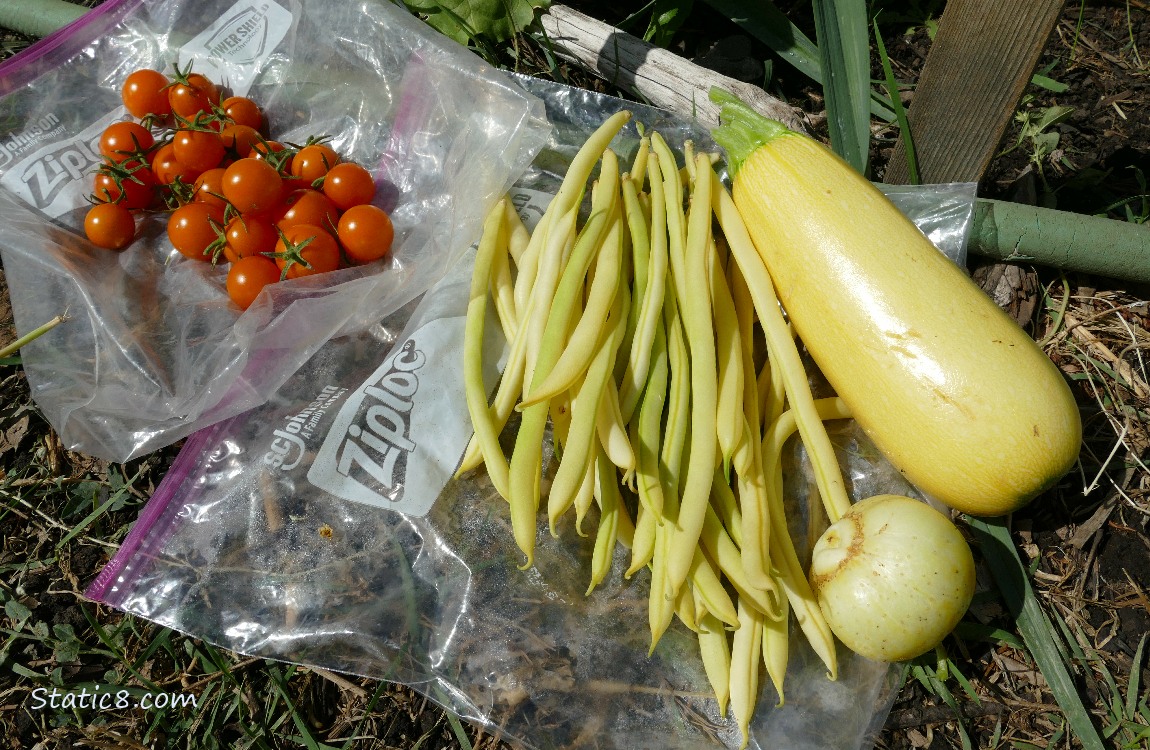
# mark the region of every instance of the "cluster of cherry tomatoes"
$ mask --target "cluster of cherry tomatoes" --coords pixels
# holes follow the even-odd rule
[[[226,286],[230,298],[245,310],[267,284],[377,260],[389,255],[394,232],[388,213],[371,203],[376,189],[372,175],[360,165],[345,160],[322,139],[310,139],[300,146],[267,139],[262,108],[242,95],[222,98],[219,87],[201,74],[177,68],[172,77],[152,69],[135,70],[124,80],[122,99],[133,119],[114,123],[103,131],[98,145],[103,160],[95,175],[92,205],[85,219],[85,233],[95,245],[116,251],[127,247],[135,237],[137,213],[166,211],[168,239],[183,256],[198,261],[230,264]]]

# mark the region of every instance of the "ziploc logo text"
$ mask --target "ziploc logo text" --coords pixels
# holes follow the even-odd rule
[[[415,516],[427,515],[452,473],[471,433],[459,364],[464,328],[463,317],[435,319],[414,331],[343,404],[313,462],[307,476],[309,483],[337,497]]]
[[[336,419],[308,475],[309,481],[333,494],[347,497],[349,491],[359,498],[376,498],[390,506],[402,494],[408,459],[418,446],[411,436],[412,409],[420,387],[420,372],[427,360],[426,355],[418,349],[413,339],[408,339],[400,348],[399,352],[388,360],[347,400]]]
[[[5,170],[0,180],[0,184],[32,206],[55,218],[75,208],[85,206],[84,195],[91,190],[91,172],[100,161],[98,146],[100,135],[109,124],[124,118],[123,111],[116,111],[98,119],[76,135],[48,143]],[[40,135],[36,140],[62,135],[65,129],[60,125],[48,133]]]

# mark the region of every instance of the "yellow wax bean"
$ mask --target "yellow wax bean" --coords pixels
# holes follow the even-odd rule
[[[699,627],[697,619],[695,600],[693,593],[688,587],[684,587],[681,591],[675,603],[675,614],[686,627],[692,631],[697,632]]]
[[[752,243],[746,228],[731,198],[715,173],[709,167],[713,186],[713,207],[733,255],[741,270],[753,297],[757,314],[764,330],[773,368],[779,368],[787,398],[798,417],[798,426],[802,439],[810,454],[819,491],[831,522],[837,521],[850,507],[839,465],[828,437],[814,410],[813,397],[797,347],[787,328],[768,272]]]
[[[581,147],[569,166],[553,202],[566,209],[577,205],[579,197],[595,165],[607,149],[609,144],[614,137],[631,118],[632,112],[624,110],[616,113],[603,122]]]
[[[623,329],[621,318],[625,296],[617,293],[608,318],[608,336],[599,346],[581,383],[572,398],[571,421],[563,456],[551,486],[548,501],[548,517],[553,535],[558,518],[571,506],[585,477],[587,462],[593,457],[599,405],[608,382]]]
[[[773,581],[770,589],[759,589],[751,584],[744,573],[740,552],[724,529],[716,511],[709,504],[700,537],[700,543],[738,594],[740,602],[744,602],[770,617],[775,618],[779,617],[778,593],[774,589]]]
[[[506,364],[490,408],[491,417],[497,432],[502,432],[521,394],[525,367],[527,331],[525,326],[520,326],[512,343]],[[458,476],[482,464],[482,457],[477,440],[473,434],[457,472]]]
[[[696,546],[687,578],[705,606],[705,610],[733,628],[739,627],[739,620],[736,608],[726,591],[717,572],[701,548]]]
[[[620,180],[624,222],[624,236],[630,246],[629,267],[625,269],[625,279],[629,279],[632,290],[631,304],[629,309],[627,334],[624,341],[623,351],[631,351],[637,346],[634,342],[641,307],[647,283],[650,246],[648,219],[639,202],[638,194],[630,174],[623,174]],[[616,364],[615,381],[621,381],[629,364],[629,357],[620,357]]]
[[[718,373],[717,412],[716,421],[717,436],[724,469],[724,477],[729,480],[732,456],[744,440],[744,365],[739,324],[734,304],[715,245],[712,241],[707,248],[707,273],[710,284]]]
[[[484,224],[482,237],[477,252],[465,322],[464,357],[464,380],[466,401],[481,454],[494,487],[504,499],[509,498],[509,467],[498,441],[499,430],[493,422],[487,401],[487,392],[483,376],[483,346],[488,280],[499,240],[500,229],[503,222],[503,204],[501,200],[489,213]]]
[[[590,595],[594,588],[604,581],[610,571],[618,537],[619,517],[625,513],[616,478],[614,467],[604,451],[600,448],[596,453],[595,474],[596,496],[600,509],[600,517],[593,552],[589,585],[584,595]]]
[[[730,486],[717,480],[712,484],[711,504],[720,520],[723,527],[737,548],[742,549],[742,527],[741,512],[738,506],[738,502]]]
[[[512,341],[519,326],[518,315],[514,299],[514,283],[511,272],[511,264],[508,246],[508,230],[505,219],[506,212],[504,211],[497,240],[497,246],[493,259],[489,285],[491,294],[505,338],[508,342]],[[507,204],[506,199],[500,203]]]
[[[783,597],[780,603],[782,608],[783,617],[776,621],[769,618],[765,619],[763,625],[763,636],[762,653],[767,673],[771,680],[779,697],[777,705],[781,706],[785,703],[784,692],[785,677],[789,659],[789,606],[787,597]]]
[[[549,402],[549,414],[551,421],[554,447],[557,459],[561,460],[563,449],[567,442],[571,420],[571,397],[569,393],[564,393]]]
[[[796,415],[792,409],[781,415],[768,430],[763,441],[763,452],[771,520],[770,556],[779,581],[795,615],[796,621],[814,650],[824,662],[832,679],[837,676],[837,660],[832,632],[827,624],[801,565],[786,523],[782,494],[783,490],[779,453],[787,438],[797,430]],[[816,399],[813,404],[819,420],[849,418],[849,411],[840,398]]]
[[[635,187],[638,192],[642,192],[644,188],[644,177],[647,173],[646,167],[650,152],[650,137],[645,135],[640,138],[639,145],[632,163],[630,173],[635,181]]]
[[[629,514],[624,506],[618,516],[617,523],[617,542],[627,549],[633,549],[636,535],[636,528]]]
[[[680,299],[690,359],[691,391],[689,460],[684,477],[679,509],[674,528],[673,548],[668,557],[667,588],[675,592],[686,578],[693,551],[697,545],[707,511],[717,454],[716,425],[717,403],[717,367],[710,301],[695,289]],[[707,248],[711,230],[711,179],[698,179],[694,185],[684,256],[677,260],[673,249],[671,253],[672,277],[706,279]],[[710,167],[704,158],[700,174],[709,177]]]
[[[742,734],[741,748],[745,748],[749,742],[749,724],[757,701],[759,690],[759,670],[762,644],[763,616],[753,608],[740,603],[739,612],[740,628],[734,632],[731,648],[731,671],[730,704]]]
[[[681,172],[681,179],[686,183],[693,182],[696,178],[696,169],[695,160],[696,156],[694,144],[693,140],[685,140],[682,148],[684,160],[684,166]]]
[[[526,326],[527,346],[524,386],[530,386],[533,382],[540,350],[544,345],[544,333],[565,261],[578,237],[585,236],[593,225],[597,215],[594,211],[581,232],[576,233],[577,209],[573,209],[565,214],[558,216],[548,224],[546,240],[541,252],[538,267],[527,305],[527,313],[520,318],[522,326]],[[606,213],[599,212],[605,217],[601,220],[606,222]],[[591,244],[598,245],[598,238]]]
[[[511,258],[517,269],[519,268],[523,255],[530,243],[531,233],[527,228],[511,200],[506,202],[505,221],[508,228],[508,248]]]
[[[632,475],[636,469],[636,456],[619,409],[618,394],[613,383],[607,382],[600,403],[596,423],[596,429],[600,442],[612,463],[626,475]],[[626,288],[620,288],[625,294]]]
[[[576,512],[575,523],[576,534],[582,537],[588,536],[583,530],[583,523],[594,500],[595,481],[594,456],[590,455],[587,459],[584,467],[580,485],[573,499],[567,504],[574,507]],[[550,530],[553,536],[557,536],[553,523]]]
[[[738,479],[742,524],[741,537],[742,567],[751,585],[765,589],[772,588],[774,584],[770,571],[769,542],[770,536],[770,511],[767,488],[768,476],[765,472],[762,444],[751,436],[752,428],[749,421],[744,416],[743,423],[751,448],[752,461],[748,471],[739,474]]]
[[[660,322],[666,288],[668,261],[668,240],[666,218],[666,208],[657,153],[651,155],[647,162],[651,186],[651,212],[649,222],[647,275],[636,321],[636,332],[629,354],[627,366],[620,389],[620,406],[624,418],[629,418],[640,398],[650,364],[656,325]],[[628,205],[626,192],[624,204]]]
[[[526,319],[529,306],[529,301],[537,274],[544,243],[549,231],[550,225],[555,215],[545,213],[528,239],[528,243],[517,259],[517,272],[515,280],[514,295],[517,313],[521,321]]]
[[[671,621],[677,603],[684,595],[691,604],[692,620],[694,610],[690,592],[684,588],[677,596],[668,594],[666,586],[666,565],[673,525],[669,523],[655,526],[656,541],[651,564],[651,574],[650,593],[648,599],[648,615],[651,640],[648,655],[652,654]]]
[[[657,158],[662,185],[667,222],[668,236],[668,252],[671,259],[683,256],[687,233],[683,202],[684,188],[674,155],[662,137],[656,132],[652,132],[652,151]],[[685,285],[686,279],[671,274],[676,296],[682,300],[688,293],[688,289]]]
[[[779,464],[783,447],[788,438],[795,432],[798,426],[796,412],[792,409],[784,412],[770,425],[763,438],[762,449],[764,472],[767,479],[767,488],[773,503],[782,503],[782,476]],[[841,398],[834,397],[813,400],[814,411],[820,421],[824,421],[850,418],[850,411]]]
[[[637,572],[647,567],[653,557],[655,541],[655,531],[657,524],[657,514],[640,505],[637,512],[637,518],[635,525],[630,565],[623,575],[628,579]]]
[[[558,359],[542,382],[533,383],[520,404],[521,409],[552,397],[568,389],[586,370],[598,346],[606,336],[604,324],[621,283],[623,254],[621,243],[622,221],[617,213],[611,219],[604,236],[601,249],[595,259],[595,271],[590,283],[585,306]],[[553,304],[560,304],[568,279],[576,276],[570,276],[565,272]],[[575,252],[567,268],[575,266]],[[576,278],[581,279],[586,275],[585,269]],[[577,291],[581,284],[574,287]]]
[[[540,489],[542,465],[542,444],[548,419],[549,409],[547,402],[541,402],[523,410],[509,466],[509,500],[513,533],[517,544],[527,557],[523,569],[532,566],[536,532],[536,518],[540,502]],[[543,380],[557,361],[563,344],[562,334],[567,331],[577,295],[572,294],[572,303],[560,298],[551,300],[533,370],[530,361],[530,347],[524,379],[532,379],[534,385]],[[591,253],[599,244],[603,227],[607,219],[606,213],[601,211],[592,215],[574,243],[572,254]],[[534,307],[540,300],[540,289],[538,285],[531,295],[531,315],[533,319],[539,311]],[[530,327],[526,335],[532,336],[534,331]],[[532,320],[521,325],[531,326]]]
[[[786,526],[785,519],[775,520],[779,514],[772,514],[772,536],[770,546],[770,553],[779,584],[785,594],[796,621],[814,651],[826,666],[829,679],[837,679],[837,657],[835,649],[834,637],[821,612],[816,598],[802,569]]]
[[[726,718],[730,689],[731,652],[727,634],[722,622],[712,615],[708,615],[699,621],[697,630],[701,657],[708,680],[715,693],[720,715]]]
[[[665,477],[664,504],[670,495],[678,496],[680,484],[681,465],[690,419],[690,366],[687,347],[682,328],[682,319],[672,290],[668,288],[665,300],[663,316],[667,342],[669,380],[667,398],[667,416],[660,452],[661,476]],[[667,285],[672,284],[668,276]],[[663,517],[670,517],[665,511]]]
[[[662,445],[662,416],[667,397],[669,376],[669,368],[665,328],[660,320],[656,328],[653,346],[653,361],[639,407],[636,448],[636,489],[641,505],[652,512],[652,522],[661,523],[664,501],[660,467],[660,456]]]

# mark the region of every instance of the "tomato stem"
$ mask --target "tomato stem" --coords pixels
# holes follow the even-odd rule
[[[285,249],[281,252],[264,253],[267,257],[284,261],[281,272],[281,281],[287,278],[288,272],[293,265],[300,265],[312,271],[312,266],[302,254],[303,250],[311,244],[316,237],[310,236],[298,242],[293,243],[286,235],[281,227],[276,228]]]

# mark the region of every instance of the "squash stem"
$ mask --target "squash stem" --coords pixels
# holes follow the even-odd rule
[[[728,164],[732,176],[737,173],[746,159],[758,148],[780,137],[796,134],[781,122],[763,116],[732,93],[716,87],[712,87],[709,94],[711,100],[720,106],[720,119],[722,124],[712,131],[713,139],[727,152]]]

